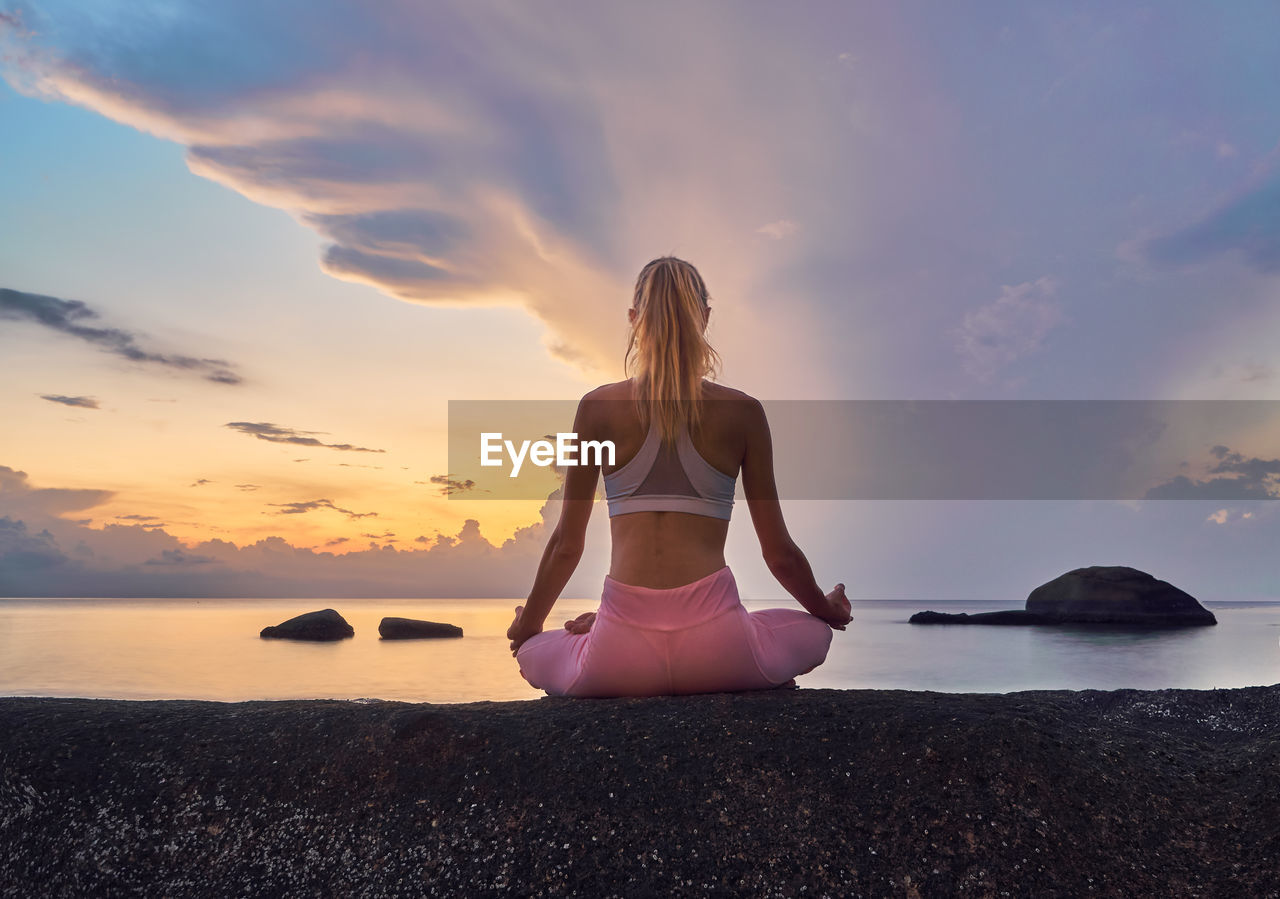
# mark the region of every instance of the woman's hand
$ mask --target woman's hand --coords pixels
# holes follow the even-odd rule
[[[523,619],[524,606],[516,606],[515,611],[515,617],[507,632],[507,636],[511,642],[510,647],[514,657],[517,653],[518,649],[526,640],[542,631],[541,625],[534,627]]]
[[[852,620],[851,609],[851,604],[845,594],[845,585],[841,583],[825,596],[826,607],[821,614],[815,615],[835,629],[844,631],[848,623]]]
[[[589,632],[596,617],[596,612],[588,612],[582,614],[571,620],[565,621],[564,626],[565,630],[572,634],[585,634]]]

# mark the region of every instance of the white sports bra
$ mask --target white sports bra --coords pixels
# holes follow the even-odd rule
[[[610,517],[640,511],[677,511],[727,520],[731,517],[736,479],[720,471],[703,459],[692,442],[686,428],[681,428],[674,446],[662,442],[655,422],[651,425],[644,444],[631,460],[603,478]]]

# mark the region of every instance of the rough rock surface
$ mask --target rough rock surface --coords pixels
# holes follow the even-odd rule
[[[333,608],[306,613],[287,620],[278,625],[263,628],[259,637],[320,641],[326,641],[343,639],[354,635],[354,628]]]
[[[421,620],[396,617],[384,617],[379,624],[379,634],[384,639],[454,638],[463,636],[463,630],[455,625]]]
[[[1193,597],[1168,583],[1139,570],[1123,566],[1094,566],[1070,571],[1032,590],[1024,608],[975,613],[917,612],[907,620],[914,624],[976,624],[1017,625],[1102,624],[1132,627],[1179,627],[1217,624],[1216,617]]]
[[[565,699],[450,705],[328,701],[231,703],[0,699],[0,887],[5,895],[387,895],[776,896],[1280,896],[1275,860],[1280,857],[1280,686],[1210,691],[1045,691],[985,695],[866,690],[802,690],[647,699]]]

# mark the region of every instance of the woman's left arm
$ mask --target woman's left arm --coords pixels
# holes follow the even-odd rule
[[[579,563],[584,549],[586,531],[594,503],[600,468],[598,464],[587,464],[579,457],[579,464],[567,467],[564,484],[559,518],[545,547],[534,582],[525,604],[516,608],[516,616],[507,634],[514,655],[522,643],[542,630],[555,602]],[[588,394],[579,403],[573,428],[579,442],[597,439],[595,435],[596,423],[592,414]]]

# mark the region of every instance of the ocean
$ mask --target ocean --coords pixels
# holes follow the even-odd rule
[[[543,694],[521,679],[504,635],[519,599],[0,599],[0,695],[140,699],[196,699],[226,701],[314,698],[373,699],[447,703],[535,699]],[[1000,602],[892,601],[854,601],[854,620],[845,632],[836,632],[826,664],[797,680],[800,687],[931,690],[949,692],[1004,692],[1038,689],[1192,688],[1204,690],[1280,683],[1280,603],[1204,603],[1218,616],[1218,626],[1147,632],[1117,631],[1083,627],[924,626],[906,624],[909,614],[924,609],[977,612],[1016,606]],[[328,607],[338,609],[357,631],[354,639],[318,644],[260,639],[259,630],[300,613]],[[376,626],[383,615],[456,623],[466,634],[461,640],[380,641]],[[550,627],[598,606],[598,600],[559,600],[548,622]],[[777,601],[743,601],[749,610],[784,605]]]

